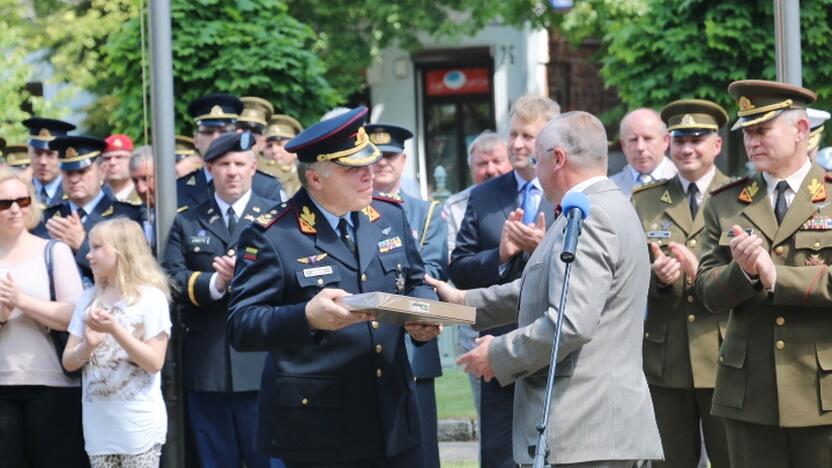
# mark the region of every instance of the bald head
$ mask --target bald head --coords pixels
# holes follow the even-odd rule
[[[649,174],[662,162],[669,144],[669,138],[666,126],[662,120],[659,113],[651,109],[641,108],[630,112],[620,121],[620,141],[622,149],[630,166],[640,173]]]

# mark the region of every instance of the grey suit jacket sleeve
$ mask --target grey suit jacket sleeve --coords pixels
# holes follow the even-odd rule
[[[478,330],[484,330],[493,328],[502,325],[517,322],[517,306],[519,298],[521,279],[519,278],[512,282],[489,287],[470,290],[465,293],[465,305],[477,308],[476,321],[472,328]]]
[[[558,357],[559,361],[591,340],[599,326],[613,279],[613,272],[619,256],[619,243],[611,216],[601,208],[593,206],[590,216],[584,224],[578,248],[577,259],[573,265]],[[544,275],[546,268],[529,263],[525,272],[524,287],[530,288],[528,300],[524,297],[521,307],[541,308],[541,316],[528,325],[493,339],[489,347],[491,365],[497,379],[504,386],[548,366],[551,354],[553,337],[557,320],[564,269],[564,264],[554,252],[560,252],[562,248],[561,224],[550,229],[549,235],[557,235],[544,261],[548,267],[548,275]],[[534,297],[541,298],[538,304]],[[538,289],[545,288],[546,293]]]

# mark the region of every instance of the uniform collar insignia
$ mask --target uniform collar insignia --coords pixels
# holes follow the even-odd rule
[[[243,219],[247,221],[253,222],[254,220],[254,216],[250,214],[247,214],[243,216]]]
[[[390,233],[391,229],[393,228],[389,226],[383,229],[382,230],[382,235],[387,235]]]
[[[218,215],[214,215],[209,219],[209,223],[213,223],[219,219],[221,217]]]
[[[259,213],[261,212],[261,208],[257,206],[253,206],[252,209],[255,213]]]
[[[298,220],[300,227],[301,232],[308,234],[314,234],[317,232],[315,228],[316,221],[316,217],[315,213],[310,210],[308,206],[304,206]]]
[[[101,213],[101,216],[104,217],[112,215],[114,211],[114,209],[112,205],[110,205],[105,211]]]
[[[753,181],[752,183],[744,188],[738,197],[738,201],[739,200],[746,203],[751,203],[753,200],[753,198],[759,190],[759,185],[758,187],[757,181]]]
[[[672,200],[670,195],[668,191],[666,189],[660,198],[661,201],[667,204],[672,204]]]
[[[276,213],[276,210],[271,210],[271,211],[264,213],[256,218],[255,222],[263,226],[268,226],[272,219]]]
[[[826,198],[826,192],[824,184],[820,183],[816,178],[813,178],[807,188],[812,196],[811,202],[815,203],[824,201]]]
[[[669,220],[664,220],[661,222],[661,226],[662,230],[669,231],[671,226],[673,225],[673,222]]]
[[[196,185],[196,181],[195,176],[191,176],[186,182],[186,185],[192,186]]]
[[[373,205],[369,205],[364,208],[361,211],[367,216],[370,221],[370,222],[374,222],[380,218],[380,215],[377,210],[376,210],[371,206]]]
[[[304,264],[314,264],[322,260],[328,256],[329,255],[326,253],[304,257],[302,257],[297,259],[298,262]]]
[[[806,266],[821,266],[826,265],[825,260],[819,255],[821,254],[812,254],[806,258],[805,262]]]
[[[213,213],[214,210],[213,207],[209,207],[207,211],[207,214],[209,214]]]

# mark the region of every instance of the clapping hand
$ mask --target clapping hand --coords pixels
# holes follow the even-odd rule
[[[522,221],[523,211],[517,208],[518,216],[508,220],[505,226],[507,233],[508,239],[521,250],[530,253],[536,248],[545,236],[546,228],[546,221],[544,213],[539,213],[534,224],[525,225]]]
[[[5,277],[0,277],[0,304],[4,308],[3,313],[6,313],[6,309],[10,313],[12,309],[18,306],[18,303],[20,295],[19,289],[11,275],[8,271]]]
[[[219,291],[225,291],[230,283],[233,277],[236,259],[236,255],[232,256],[224,255],[226,256],[215,257],[213,263],[213,267],[217,274],[216,286]]]
[[[69,217],[54,216],[47,220],[46,225],[47,230],[52,238],[58,240],[62,241],[70,246],[73,251],[78,251],[86,238],[86,232],[80,219],[76,213],[72,213]]]

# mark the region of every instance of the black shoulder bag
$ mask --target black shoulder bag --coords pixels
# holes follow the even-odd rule
[[[55,348],[60,366],[63,372],[67,377],[74,378],[81,378],[81,370],[71,371],[67,371],[63,365],[63,354],[69,338],[69,333],[66,331],[60,331],[49,328],[49,332]],[[44,253],[45,260],[49,284],[50,300],[54,302],[56,299],[55,285],[53,277],[53,250],[56,240],[48,240]]]

